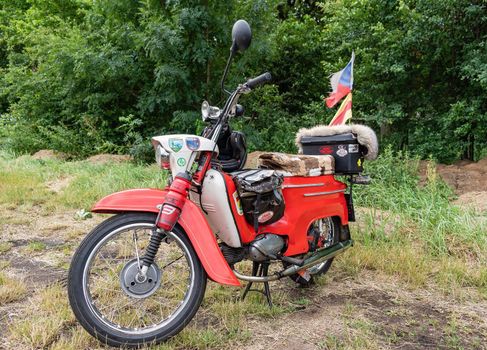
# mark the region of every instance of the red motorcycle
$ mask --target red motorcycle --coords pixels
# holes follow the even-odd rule
[[[178,333],[188,324],[199,308],[205,292],[207,278],[224,285],[240,286],[239,280],[248,281],[243,298],[256,281],[264,284],[264,293],[271,307],[272,303],[268,282],[288,276],[300,284],[309,284],[314,276],[326,273],[334,257],[352,246],[348,225],[354,218],[351,186],[336,180],[334,174],[348,174],[352,183],[364,183],[368,180],[360,176],[364,158],[374,158],[378,149],[374,132],[363,126],[318,127],[299,131],[297,139],[302,155],[267,153],[260,155],[260,169],[242,170],[247,156],[244,135],[230,130],[229,119],[243,115],[243,107],[237,103],[240,96],[269,81],[271,74],[265,73],[240,85],[231,93],[223,86],[234,53],[245,50],[251,42],[251,32],[247,22],[240,20],[235,23],[232,33],[233,42],[220,87],[230,95],[222,109],[202,103],[202,119],[209,124],[201,135],[167,135],[152,138],[157,164],[172,173],[166,189],[137,189],[118,192],[104,198],[94,205],[92,212],[115,214],[95,228],[82,242],[73,257],[69,273],[68,286],[70,304],[79,322],[92,336],[112,346],[139,346],[161,342]],[[236,271],[238,263],[249,260],[253,262],[251,275]],[[278,268],[268,269],[271,263],[277,263]]]

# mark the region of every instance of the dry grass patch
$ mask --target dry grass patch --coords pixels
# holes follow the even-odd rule
[[[227,342],[226,335],[218,329],[209,326],[205,329],[197,329],[190,327],[185,328],[174,338],[173,338],[166,343],[150,348],[156,350],[189,349],[205,349],[226,348],[224,346]]]
[[[458,296],[466,295],[471,296],[471,293],[467,293],[469,288],[474,288],[480,292],[487,299],[487,266],[480,264],[467,264],[463,259],[446,258],[442,258],[435,263],[433,269],[436,281],[442,290],[446,293]]]
[[[348,330],[339,336],[326,334],[323,340],[319,341],[315,344],[318,349],[335,350],[343,349],[352,350],[375,350],[381,348],[379,339],[376,333],[375,325],[362,315],[356,307],[350,303],[346,303],[341,316],[344,328]]]
[[[89,350],[98,349],[104,349],[103,345],[86,332],[81,326],[76,326],[68,331],[63,333],[59,339],[50,346],[49,350],[70,350],[91,349]]]
[[[16,206],[26,203],[32,203],[37,204],[44,203],[49,196],[48,192],[43,185],[42,180],[39,175],[34,172],[28,171],[19,171],[14,167],[6,167],[0,174],[0,203]]]
[[[47,288],[37,293],[29,300],[22,313],[24,318],[16,320],[9,326],[10,335],[9,340],[11,344],[20,344],[26,347],[35,348],[46,348],[57,340],[60,336],[63,330],[75,324],[75,319],[69,307],[66,293],[63,287],[56,285]]]
[[[65,231],[69,229],[70,229],[70,224],[69,226],[66,222],[64,223],[55,222],[50,224],[49,224],[41,228],[41,236],[46,237],[55,236],[59,235],[60,231]]]
[[[8,242],[0,242],[0,254],[2,254],[8,252],[12,247],[13,246],[12,243]]]
[[[0,305],[2,305],[16,301],[21,299],[27,294],[27,289],[25,283],[21,280],[7,276],[7,274],[3,272],[0,272]]]
[[[424,286],[428,279],[430,270],[429,261],[418,249],[408,245],[401,246],[385,244],[374,246],[363,245],[357,242],[352,249],[350,249],[337,260],[335,268],[344,270],[355,277],[360,272],[365,269],[375,270],[390,275],[398,277],[412,287],[419,287]]]
[[[15,214],[10,214],[12,215],[8,215],[0,217],[0,224],[22,225],[28,225],[31,221],[31,217],[26,217],[28,216],[23,217],[15,216]]]

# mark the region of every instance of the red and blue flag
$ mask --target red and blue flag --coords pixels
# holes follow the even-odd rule
[[[330,108],[336,105],[341,99],[352,91],[353,85],[353,67],[355,56],[353,51],[351,59],[344,69],[340,71],[335,73],[331,75],[330,82],[332,87],[332,91],[329,96],[329,97],[325,99],[326,105]]]

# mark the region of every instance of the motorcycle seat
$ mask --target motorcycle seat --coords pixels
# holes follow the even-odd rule
[[[278,171],[285,176],[310,176],[329,175],[334,174],[334,168],[335,160],[333,156],[329,155],[319,155],[315,156],[311,155],[299,155],[274,152],[266,152],[259,155],[258,162],[259,168],[272,169]]]

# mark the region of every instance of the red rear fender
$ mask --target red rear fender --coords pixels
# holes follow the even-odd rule
[[[210,279],[216,282],[229,285],[240,286],[239,282],[220,251],[217,241],[206,220],[200,209],[188,199],[183,208],[180,218],[178,222],[188,236],[198,256]],[[157,206],[163,203],[167,191],[155,189],[135,189],[115,193],[105,197],[93,206],[92,212],[99,213],[142,212],[146,212],[159,213]]]

